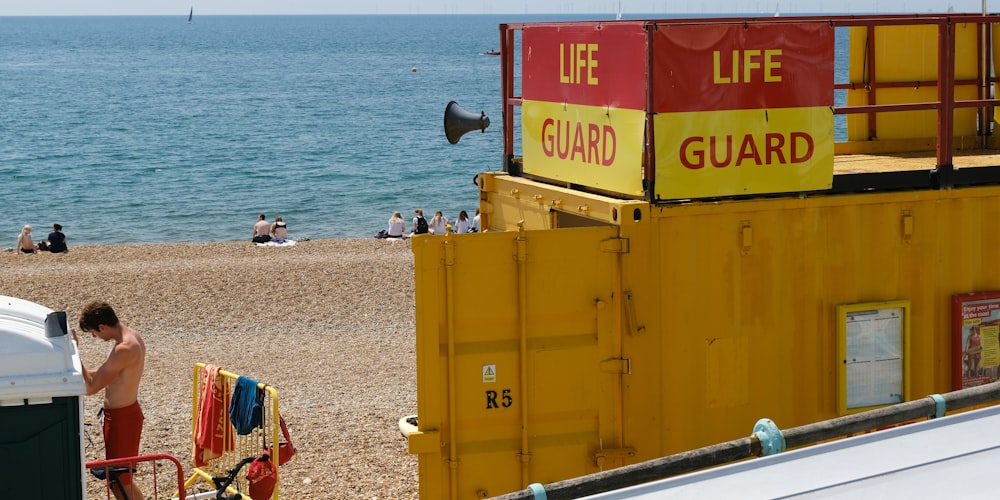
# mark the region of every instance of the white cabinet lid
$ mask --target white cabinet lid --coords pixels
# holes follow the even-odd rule
[[[53,311],[41,305],[21,299],[0,295],[0,406],[15,404],[20,400],[84,395],[86,391],[77,347],[70,334],[65,313]]]

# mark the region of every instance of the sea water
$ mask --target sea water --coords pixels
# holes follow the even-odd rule
[[[13,246],[23,224],[32,224],[36,240],[44,238],[53,222],[63,224],[70,246],[86,244],[193,242],[249,240],[258,213],[285,218],[292,238],[367,237],[384,228],[391,213],[398,209],[408,221],[416,207],[429,215],[439,209],[453,221],[461,209],[472,215],[479,204],[474,178],[478,172],[503,170],[500,58],[482,53],[499,47],[500,22],[589,19],[595,16],[443,15],[435,16],[201,16],[188,23],[186,11],[175,17],[0,17],[0,179],[4,209],[0,226],[0,248]],[[492,122],[486,133],[470,132],[452,146],[443,134],[443,111],[452,99],[468,112],[485,112]],[[838,47],[838,74],[846,65],[845,47]]]

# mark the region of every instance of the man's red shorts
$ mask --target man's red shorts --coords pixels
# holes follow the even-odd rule
[[[144,418],[140,405],[137,401],[128,407],[113,409],[103,409],[104,423],[103,430],[105,442],[105,455],[107,459],[138,456],[140,440]],[[119,474],[119,479],[123,485],[131,484],[132,473]]]

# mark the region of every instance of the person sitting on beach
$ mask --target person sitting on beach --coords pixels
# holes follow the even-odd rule
[[[271,239],[270,233],[271,231],[271,224],[267,222],[265,214],[261,213],[259,216],[257,221],[253,228],[252,242],[257,243],[268,243]]]
[[[477,208],[474,216],[472,220],[470,228],[470,232],[481,232],[480,223],[480,212],[478,208]]]
[[[471,223],[465,210],[461,210],[459,214],[457,219],[455,223],[455,232],[459,234],[470,233]]]
[[[424,234],[428,232],[428,224],[425,218],[421,209],[415,209],[412,228],[413,228],[413,234]]]
[[[53,229],[48,236],[48,251],[55,253],[68,253],[68,248],[66,242],[66,236],[61,231],[63,227],[59,224],[53,224]]]
[[[275,217],[275,221],[270,228],[270,233],[271,241],[273,241],[280,244],[285,242],[287,238],[287,226],[280,215]]]
[[[430,234],[442,235],[446,234],[448,222],[449,222],[447,218],[443,216],[442,211],[438,210],[433,217],[429,223]]]
[[[405,224],[400,212],[396,210],[388,220],[388,238],[400,238],[404,237],[405,229]]]
[[[19,234],[15,248],[15,252],[19,254],[22,253],[32,254],[37,250],[37,246],[33,242],[31,235],[31,225],[25,225]]]

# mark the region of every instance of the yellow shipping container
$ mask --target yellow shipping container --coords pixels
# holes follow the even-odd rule
[[[420,454],[421,497],[466,498],[502,494],[535,482],[550,482],[749,435],[755,420],[766,416],[785,428],[836,417],[840,398],[837,306],[904,299],[911,313],[904,388],[921,396],[951,389],[951,295],[965,292],[1000,290],[1000,234],[992,229],[1000,218],[1000,187],[698,203],[667,207],[589,196],[589,214],[619,214],[618,220],[595,220],[595,227],[556,229],[563,212],[511,192],[538,194],[550,201],[571,193],[515,177],[489,173],[483,181],[493,208],[491,227],[512,229],[481,234],[415,237],[418,323],[418,411],[421,434],[410,437],[411,452]],[[553,213],[556,224],[517,230],[519,220],[548,221]]]
[[[758,418],[770,418],[780,427],[798,426],[956,388],[962,382],[961,321],[955,320],[953,297],[1000,290],[1000,231],[1000,168],[983,105],[935,104],[938,94],[959,101],[975,99],[984,66],[975,59],[991,60],[985,19],[914,16],[910,28],[902,17],[756,20],[697,21],[720,29],[708,32],[685,21],[622,24],[613,29],[591,23],[503,26],[506,172],[483,173],[478,179],[484,233],[412,237],[416,276],[418,418],[415,427],[405,428],[410,452],[419,456],[421,498],[484,498],[748,436]],[[752,133],[717,132],[711,120],[734,115],[731,109],[687,109],[688,103],[662,98],[663,111],[647,110],[641,138],[633,115],[619,120],[608,106],[606,124],[594,104],[619,87],[566,89],[534,83],[522,100],[513,90],[513,29],[540,30],[525,37],[534,78],[546,78],[546,46],[562,47],[564,33],[593,38],[593,68],[616,62],[597,59],[601,46],[648,50],[649,61],[665,65],[690,33],[707,39],[681,62],[705,60],[711,36],[756,50],[755,42],[782,44],[784,30],[797,30],[798,40],[820,39],[809,63],[825,66],[834,49],[824,24],[855,26],[852,54],[869,50],[865,36],[876,33],[879,70],[862,74],[867,58],[851,57],[851,83],[846,84],[847,142],[814,151],[819,160],[808,164],[784,156],[784,135],[820,145],[833,128],[823,116],[824,92],[805,92],[808,123],[789,123],[773,110],[740,111]],[[528,142],[538,163],[513,156],[513,106],[524,101],[533,107],[522,123],[544,131],[564,109],[583,117],[592,142],[583,147],[583,124],[578,124],[579,152],[602,152],[602,164],[574,162],[569,134],[553,148],[544,133]],[[764,84],[722,102],[738,107],[757,101],[804,105]],[[939,64],[901,65],[924,45],[955,60],[948,75],[938,75]],[[833,178],[828,189],[792,178],[805,168]],[[675,144],[706,146],[692,154],[701,162],[677,161]],[[659,88],[649,80],[644,100],[631,93],[618,102],[654,102]],[[863,89],[847,89],[874,76],[879,98],[868,101]],[[653,125],[672,122],[691,137],[681,141]],[[913,152],[936,143],[938,156],[929,164]],[[906,80],[933,81],[932,90],[904,90]],[[625,61],[621,67],[651,79],[652,69]],[[623,162],[608,154],[613,136],[627,153]],[[458,124],[459,129],[480,130],[479,116]],[[762,185],[793,191],[757,194]],[[702,171],[730,183],[704,182]],[[865,128],[873,123],[884,132],[872,137]],[[660,193],[686,193],[692,196],[661,199]],[[798,46],[787,46],[771,54],[791,54]],[[950,82],[953,94],[933,88]],[[654,184],[675,181],[666,191]]]

